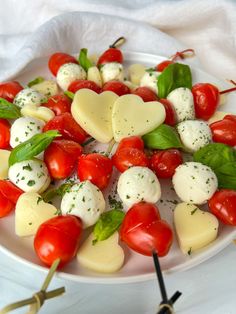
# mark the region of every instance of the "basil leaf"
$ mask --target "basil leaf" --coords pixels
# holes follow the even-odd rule
[[[110,195],[108,197],[109,204],[111,209],[116,209],[121,210],[123,209],[123,205],[121,201],[118,201]]]
[[[37,77],[33,80],[28,83],[27,86],[30,87],[34,86],[35,85],[43,82],[44,81],[46,80],[42,77],[40,76],[38,77]]]
[[[74,93],[69,91],[65,91],[64,94],[65,95],[69,98],[73,100],[74,98]]]
[[[15,119],[21,117],[21,115],[20,108],[14,104],[10,102],[9,102],[3,98],[0,98],[0,118],[9,119]]]
[[[158,127],[152,131],[148,133],[142,137],[145,145],[147,148],[158,149],[179,148],[183,148],[183,146],[179,138],[175,129],[165,124],[163,124]]]
[[[53,140],[56,137],[60,136],[59,132],[54,130],[51,130],[44,133],[38,134],[35,135],[28,140],[20,144],[14,148],[11,152],[9,159],[9,166],[11,166],[16,163],[21,161],[28,160],[36,156],[46,149]]]
[[[217,177],[218,181],[218,186],[219,188],[232,189],[236,190],[236,162],[234,161],[235,162],[230,162],[223,164],[219,167],[215,169],[213,169]]]
[[[87,56],[87,51],[89,51],[85,48],[84,48],[80,50],[79,59],[78,58],[79,63],[83,68],[83,69],[87,72],[89,68],[93,66],[93,64],[89,59]]]
[[[171,64],[167,67],[163,71],[158,78],[157,84],[158,88],[158,94],[159,98],[166,98],[169,93],[173,90],[180,87],[186,87],[190,89],[192,88],[192,77],[190,69],[191,68],[187,65],[178,63],[174,63],[172,64]]]
[[[63,183],[63,184],[58,187],[59,188],[55,188],[45,191],[42,195],[42,197],[45,202],[47,202],[51,201],[54,197],[59,196],[63,197],[66,192],[70,191],[70,190],[74,183]]]
[[[93,244],[97,243],[96,242],[105,240],[109,238],[120,226],[124,218],[125,214],[122,210],[113,209],[102,214],[101,215],[95,226],[93,231],[95,239],[93,240]]]

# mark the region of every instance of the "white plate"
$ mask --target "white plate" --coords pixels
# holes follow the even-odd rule
[[[119,272],[109,275],[99,274],[79,267],[78,263],[74,260],[61,271],[57,273],[58,277],[80,282],[95,283],[107,283],[112,284],[127,283],[145,281],[155,278],[153,263],[152,258],[143,256],[136,253],[125,248],[126,256],[124,267]],[[186,256],[182,254],[175,240],[168,255],[161,259],[161,268],[167,273],[186,270],[197,265],[213,256],[226,247],[236,236],[236,228],[220,225],[218,238],[213,243],[196,253]],[[32,246],[33,238],[21,238],[16,236],[14,232],[14,214],[0,220],[0,250],[16,260],[18,262],[26,264],[30,267],[46,273],[49,270],[41,264],[34,251]],[[47,58],[41,58],[30,63],[15,79],[24,84],[38,76],[51,77],[47,68]],[[172,216],[173,217],[172,211],[175,205],[169,201],[177,198],[175,194],[168,185],[168,181],[161,181],[163,193],[162,198],[164,202],[158,202],[158,206],[160,210],[162,218],[167,220],[173,226]],[[155,65],[164,59],[163,57],[139,53],[125,53],[126,65],[133,63],[142,63],[148,67]],[[200,70],[191,68],[193,76],[193,83],[200,82],[209,82],[217,85],[221,87],[226,87],[225,83]],[[226,105],[224,105],[222,111],[235,112],[236,95],[230,94]]]

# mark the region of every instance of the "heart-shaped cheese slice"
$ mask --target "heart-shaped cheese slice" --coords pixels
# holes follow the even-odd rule
[[[59,89],[57,85],[56,81],[50,80],[46,80],[42,82],[34,85],[33,84],[32,89],[33,89],[42,94],[46,97],[50,97],[55,95],[59,93]]]
[[[141,136],[151,131],[157,127],[164,122],[166,115],[164,106],[160,103],[156,101],[148,102],[144,102],[140,96],[134,95],[125,95],[120,97],[115,101],[112,112],[112,122],[113,134],[115,141],[120,142],[123,138],[135,135]]]
[[[8,171],[9,167],[8,160],[11,152],[7,150],[0,149],[0,180],[7,179],[8,177]]]
[[[178,240],[181,249],[184,253],[188,253],[193,252],[199,249],[204,247],[216,239],[218,230],[219,223],[216,217],[210,213],[200,210],[196,205],[192,204],[185,203],[181,203],[176,206],[174,213],[174,222]]]
[[[103,241],[100,241],[95,244],[92,243],[94,238],[93,233],[87,238],[80,248],[77,254],[77,259],[80,265],[89,269],[100,272],[106,273],[110,273],[115,272],[119,270],[123,264],[124,260],[124,252],[118,242],[119,236],[117,231],[112,236],[107,239]]]
[[[71,112],[73,116],[76,121],[86,132],[97,140],[102,143],[107,143],[113,138],[111,117],[113,105],[115,101],[118,97],[115,93],[108,91],[98,94],[91,90],[87,89],[82,89],[77,91],[74,97],[71,108]]]
[[[52,119],[55,115],[54,112],[50,109],[46,107],[33,105],[25,105],[21,110],[21,114],[26,117],[31,117],[42,120],[46,122],[47,122]]]
[[[18,236],[28,236],[36,234],[38,228],[42,223],[51,218],[57,215],[57,211],[56,207],[50,204],[44,202],[42,198],[38,193],[32,192],[26,192],[21,195],[18,200],[16,205],[15,216],[15,231]]]

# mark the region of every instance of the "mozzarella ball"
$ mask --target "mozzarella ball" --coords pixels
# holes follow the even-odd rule
[[[117,189],[119,196],[125,205],[129,207],[136,203],[141,202],[139,201],[144,201],[152,203],[156,203],[160,199],[161,195],[161,189],[160,184],[155,174],[149,168],[145,167],[135,166],[137,167],[132,167],[127,170],[121,174],[118,181],[118,185]]]
[[[59,68],[56,79],[58,84],[62,90],[66,91],[71,83],[79,79],[86,79],[86,73],[84,69],[79,65],[74,63],[66,63]]]
[[[44,95],[43,95],[31,88],[26,88],[22,90],[15,96],[13,103],[17,106],[21,108],[22,108],[26,105],[35,105],[40,106],[40,105],[45,99]]]
[[[196,151],[202,147],[210,143],[212,139],[212,136],[210,128],[206,122],[205,121],[195,120],[187,120],[182,122],[177,125],[177,130],[180,136],[182,142],[187,151],[191,152],[195,152]]]
[[[176,168],[175,173],[172,179],[173,185],[176,193],[181,200],[188,203],[199,204],[203,204],[207,202],[212,196],[215,192],[217,190],[218,184],[217,178],[214,172],[209,167],[197,162],[186,162]]]
[[[195,118],[194,102],[192,93],[190,89],[183,87],[181,87],[174,90],[170,93],[168,95],[166,99],[170,101],[174,108],[175,109],[177,122],[180,122],[186,120],[191,120]]]
[[[16,120],[15,120],[11,127],[10,134],[10,144],[12,148],[13,148],[29,139],[33,136],[42,132],[42,130],[45,124],[42,120],[37,119],[30,117],[22,117]]]
[[[8,175],[11,182],[12,182],[21,189],[25,192],[36,192],[41,193],[47,188],[50,183],[50,179],[48,171],[46,164],[42,161],[34,158],[34,159],[19,162],[14,164],[15,165],[10,166]]]
[[[115,62],[111,62],[103,65],[100,70],[103,82],[104,83],[105,83],[112,80],[116,80],[123,81],[124,77],[123,67],[122,64]]]
[[[158,89],[157,84],[158,77],[161,73],[162,72],[152,71],[150,72],[146,72],[142,77],[140,81],[140,86],[143,87],[147,87],[149,88],[157,94],[158,93]]]
[[[105,201],[102,192],[93,184],[87,180],[73,185],[71,189],[67,192],[65,194],[62,199],[61,206],[61,210],[63,215],[71,214],[77,216],[82,220],[84,228],[86,228],[95,224],[99,218],[101,214],[105,209]]]

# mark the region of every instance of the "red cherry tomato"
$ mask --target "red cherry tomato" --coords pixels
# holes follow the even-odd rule
[[[128,148],[123,148],[118,150],[112,157],[112,161],[114,166],[121,172],[125,171],[129,168],[133,166],[141,166],[146,167],[150,164],[148,158],[143,151],[136,148],[130,148],[126,147]]]
[[[236,226],[236,190],[231,190],[223,189],[216,192],[215,193],[208,202],[208,206],[209,206],[211,212],[221,221],[225,224],[230,225]]]
[[[0,192],[0,218],[7,216],[15,207],[15,204],[13,203]]]
[[[97,64],[97,65],[101,65],[106,63],[115,62],[122,63],[123,61],[123,57],[122,53],[119,49],[115,48],[110,48],[104,52],[99,58]]]
[[[89,180],[94,184],[101,190],[107,187],[109,183],[110,178],[112,174],[112,162],[108,157],[101,155],[97,153],[91,153],[93,154],[83,155],[79,158],[78,165],[78,177],[80,181]]]
[[[236,115],[227,115],[222,119],[225,120],[230,120],[236,122]]]
[[[92,90],[97,93],[99,94],[101,92],[101,88],[94,82],[89,80],[76,80],[70,84],[68,88],[68,91],[75,93],[77,91],[81,89],[88,89]]]
[[[122,223],[120,231],[121,240],[126,243],[129,247],[139,253],[144,255],[151,256],[153,250],[157,251],[160,257],[165,256],[168,252],[173,241],[173,233],[169,225],[164,221],[160,220],[160,216],[156,207],[152,204],[142,202],[134,205],[129,209]]]
[[[23,192],[22,190],[17,187],[12,183],[10,181],[4,180],[0,180],[0,218],[4,217],[10,213],[15,207],[15,205],[18,199]]]
[[[180,152],[176,149],[168,149],[166,150],[160,151],[154,152],[154,153],[151,158],[150,163],[150,167],[155,173],[159,178],[172,178],[175,172],[175,170],[179,165],[183,163],[183,160]]]
[[[146,87],[140,87],[136,88],[133,92],[132,90],[132,94],[134,94],[141,97],[142,98],[144,102],[157,101],[157,96],[154,91],[153,92],[150,88]]]
[[[10,143],[10,130],[11,126],[9,122],[8,121],[4,119],[0,119],[0,149],[5,149],[9,147]]]
[[[175,110],[173,106],[170,101],[169,101],[166,99],[160,99],[159,102],[162,103],[165,108],[166,113],[166,117],[164,123],[170,125],[170,126],[174,126],[176,123],[176,117]]]
[[[8,82],[2,83],[0,85],[0,97],[5,99],[10,102],[14,102],[13,101],[17,93],[18,93],[24,88],[16,81],[12,81]]]
[[[72,56],[66,53],[58,52],[56,53],[55,53],[50,57],[48,62],[48,66],[51,72],[54,76],[56,76],[58,71],[61,66],[67,63],[78,63],[76,59]]]
[[[47,122],[43,129],[44,133],[45,132],[49,130],[58,130],[64,139],[66,139],[74,141],[82,144],[87,137],[86,133],[74,119],[70,113],[67,112],[60,115],[56,116]]]
[[[236,145],[236,121],[235,121],[232,119],[222,119],[224,120],[217,121],[211,124],[210,125],[211,130],[212,134],[212,138],[214,142],[216,142],[223,143],[227,145],[234,146]]]
[[[165,60],[163,61],[156,66],[156,71],[161,72],[167,67],[174,62],[170,60]]]
[[[144,143],[141,137],[139,136],[129,136],[131,137],[124,138],[121,140],[117,148],[116,152],[124,148],[135,148],[139,150],[144,150]]]
[[[73,141],[67,140],[54,140],[48,147],[45,151],[44,156],[44,160],[46,164],[49,171],[50,175],[53,179],[64,179],[70,176],[76,165],[77,160],[82,153],[82,147],[77,143]]]
[[[60,258],[60,267],[72,260],[76,254],[79,246],[79,243],[82,232],[82,224],[81,220],[77,217],[70,215],[67,216],[58,216],[48,220],[40,225],[34,239],[34,245],[35,251],[42,262],[49,266],[51,266],[56,259]]]
[[[196,117],[200,119],[207,120],[214,114],[218,106],[220,97],[219,96],[219,91],[217,87],[209,83],[197,83],[199,84],[195,84],[192,88],[192,92],[194,99],[194,104]]]
[[[67,96],[62,94],[58,94],[58,95],[51,96],[48,100],[47,103],[43,103],[43,107],[44,106],[52,110],[55,114],[55,115],[59,115],[67,112],[71,113],[71,101]]]
[[[115,93],[119,96],[125,95],[126,94],[130,94],[130,90],[128,86],[127,86],[123,83],[119,81],[110,81],[106,83],[105,83],[102,89],[102,91],[111,91]]]

